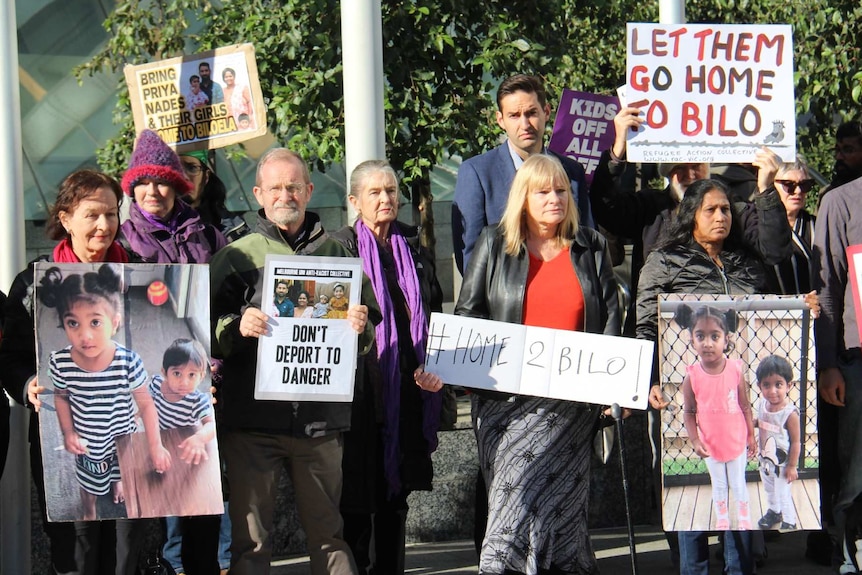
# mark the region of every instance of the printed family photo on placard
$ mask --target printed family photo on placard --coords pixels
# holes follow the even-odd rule
[[[821,524],[818,470],[820,462],[817,429],[815,362],[813,347],[813,321],[802,297],[761,296],[663,295],[659,299],[660,374],[662,390],[670,405],[662,414],[663,529],[670,531],[819,529]]]
[[[35,308],[39,384],[45,387],[39,419],[49,520],[62,521],[214,514],[223,513],[221,481],[210,373],[209,276],[207,266],[130,264],[58,264],[40,261],[35,270]]]

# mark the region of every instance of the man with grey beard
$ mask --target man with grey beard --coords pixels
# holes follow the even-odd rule
[[[222,359],[220,398],[220,448],[225,461],[230,494],[229,512],[232,523],[231,574],[239,575],[270,573],[276,492],[280,475],[287,469],[295,491],[300,520],[305,531],[312,575],[357,573],[350,549],[343,538],[343,523],[339,509],[342,486],[342,433],[350,428],[351,403],[262,401],[254,398],[258,338],[269,334],[273,286],[264,286],[266,254],[299,255],[310,254],[327,239],[317,214],[305,211],[314,190],[305,161],[295,153],[279,147],[266,153],[258,165],[254,195],[261,207],[255,232],[231,243],[216,254],[210,264],[212,300],[213,356]],[[351,305],[346,316],[353,329],[360,334],[359,349],[368,352],[374,334],[366,305]]]

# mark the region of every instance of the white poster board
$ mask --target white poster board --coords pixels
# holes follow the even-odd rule
[[[273,302],[271,306],[262,305],[264,312],[271,316],[271,332],[259,339],[254,399],[292,401],[349,402],[353,401],[353,387],[357,356],[358,336],[345,318],[348,306],[359,303],[362,275],[361,259],[355,258],[336,258],[305,256],[266,255],[264,286],[272,291],[261,300]],[[278,284],[287,285],[286,299],[291,302],[289,317],[279,316],[276,305]],[[306,311],[297,312],[302,292],[306,294]],[[323,314],[315,314],[315,305],[321,306],[324,298],[329,309],[317,307]]]
[[[628,105],[641,108],[646,121],[638,132],[628,131],[627,159],[636,162],[752,162],[756,149],[766,145],[787,162],[795,161],[796,139],[792,30],[790,25],[675,24],[627,23],[627,79],[626,92]]]
[[[608,405],[616,403],[623,407],[645,409],[648,401],[654,347],[651,342],[627,338],[537,327],[438,313],[433,313],[430,318],[425,370],[439,376],[447,383],[472,388]]]

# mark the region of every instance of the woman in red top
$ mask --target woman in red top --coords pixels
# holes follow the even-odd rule
[[[476,391],[472,405],[481,469],[488,488],[489,514],[480,556],[479,573],[484,574],[556,572],[586,574],[598,571],[587,530],[590,446],[600,408],[582,403],[528,396],[503,396],[499,393]],[[455,314],[536,326],[618,335],[621,331],[616,284],[606,242],[596,231],[578,227],[578,210],[572,199],[569,180],[557,158],[539,153],[524,161],[513,182],[500,226],[486,228],[478,240],[465,275]]]

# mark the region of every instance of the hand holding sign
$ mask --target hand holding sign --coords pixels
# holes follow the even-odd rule
[[[355,304],[355,305],[350,306],[347,312],[347,318],[353,330],[360,334],[363,332],[367,323],[368,315],[368,306]]]
[[[615,134],[615,138],[612,150],[613,154],[618,158],[623,158],[626,152],[627,138],[627,133],[629,130],[637,132],[645,121],[641,114],[641,109],[634,107],[623,107],[614,118]]]
[[[782,161],[776,154],[766,147],[762,147],[755,153],[755,159],[751,164],[759,169],[757,175],[759,192],[764,193],[770,188],[774,186],[774,180]]]
[[[245,311],[240,321],[239,330],[240,334],[244,337],[253,337],[255,338],[267,335],[270,333],[269,321],[272,319],[260,310],[256,308],[249,307]]]
[[[424,364],[414,371],[414,379],[416,383],[421,389],[432,392],[436,392],[441,390],[443,386],[443,380],[435,374],[424,371]]]

